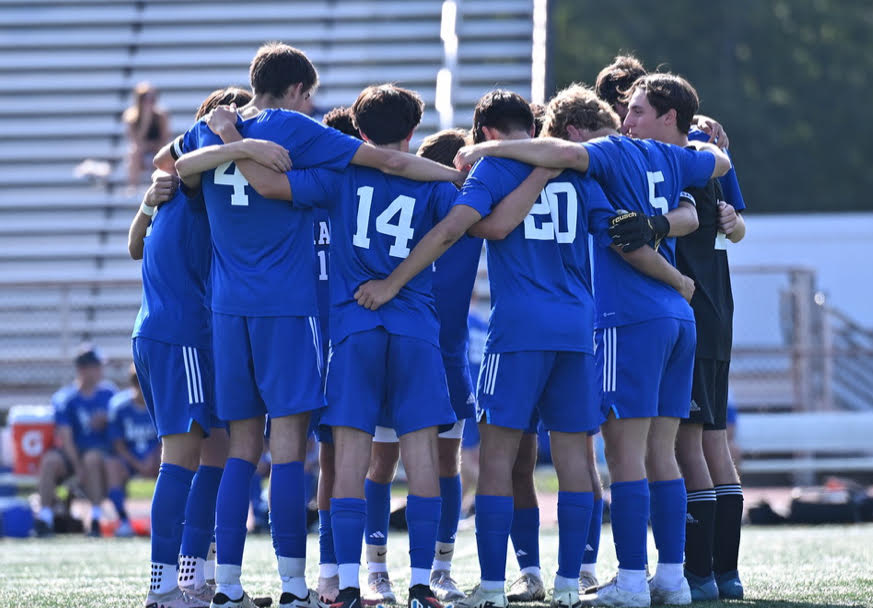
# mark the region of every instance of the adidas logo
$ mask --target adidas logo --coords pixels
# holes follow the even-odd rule
[[[586,552],[592,552],[594,551],[593,547],[589,544],[586,544],[585,549]]]
[[[376,531],[376,532],[370,534],[368,538],[377,539],[384,539],[385,535],[380,531]]]
[[[699,524],[700,522],[693,517],[690,513],[686,513],[686,523],[689,524]]]
[[[701,409],[694,399],[692,399],[690,409],[691,412],[701,411]]]
[[[516,552],[516,556],[519,557],[527,556],[528,555],[524,550],[520,549]]]
[[[467,399],[466,404],[469,405],[475,405],[476,401],[475,394],[471,392],[468,396]]]

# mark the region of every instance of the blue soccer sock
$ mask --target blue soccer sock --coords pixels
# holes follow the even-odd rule
[[[510,535],[520,570],[536,569],[537,575],[540,566],[539,545],[539,535],[540,517],[538,507],[523,509],[516,509],[513,513]]]
[[[603,497],[594,500],[591,521],[589,528],[588,537],[582,561],[582,570],[587,571],[594,575],[598,554],[602,528],[602,521],[604,505]]]
[[[185,525],[182,538],[181,555],[189,556],[205,560],[214,534],[216,501],[223,472],[223,468],[201,465],[194,475],[185,510]]]
[[[475,499],[476,513],[475,517],[477,546],[481,575],[481,583],[483,590],[490,591],[504,588],[507,546],[513,519],[513,498],[508,496],[477,495]]]
[[[654,576],[657,585],[668,588],[674,588],[681,583],[682,571],[681,567],[684,561],[687,503],[687,495],[683,478],[649,483],[652,531],[658,552],[658,566]]]
[[[443,477],[439,479],[440,486],[441,510],[437,536],[437,541],[434,553],[433,570],[450,570],[453,557],[454,547],[460,516],[462,493],[462,488],[460,475],[450,477]]]
[[[646,548],[649,513],[649,488],[646,478],[634,481],[611,483],[611,520],[616,554],[619,564],[619,569],[624,570],[644,571],[646,566]]]
[[[332,530],[330,510],[319,510],[319,542],[320,556],[319,563],[321,567],[320,576],[325,578],[333,576],[337,574],[337,561],[334,549],[334,543]]]
[[[153,497],[151,509],[151,551],[152,573],[151,590],[156,593],[165,593],[177,586],[177,560],[181,543],[185,506],[194,472],[176,465],[165,463],[160,466]]]
[[[304,499],[304,474],[302,462],[291,462],[280,464],[272,463],[270,488],[271,496],[271,506],[270,517],[272,537],[278,561],[278,566],[283,592],[289,592],[299,598],[307,598],[307,589],[304,577],[306,549],[306,509]]]
[[[441,502],[441,497],[422,497],[410,494],[407,499],[406,515],[409,539],[409,553],[412,572],[410,587],[420,584],[429,585],[429,578],[432,562],[433,551],[437,540],[438,528],[440,522]]]
[[[558,491],[558,521],[559,539],[557,576],[572,581],[578,590],[578,577],[590,525],[593,506],[593,492],[570,492]]]
[[[367,564],[369,572],[387,572],[387,540],[390,515],[390,501],[391,483],[384,484],[366,479],[365,484],[366,516],[366,526],[364,536],[365,543],[367,547]]]
[[[113,487],[108,490],[108,497],[112,503],[121,522],[127,522],[129,518],[125,506],[125,491],[123,487]]]
[[[252,476],[255,470],[255,465],[239,458],[229,458],[226,463],[219,487],[216,504],[216,519],[215,536],[217,556],[216,561],[215,579],[218,586],[217,591],[224,593],[233,599],[240,597],[242,590],[240,579],[241,566],[246,537],[246,523],[249,506],[249,495],[247,490],[250,486]]]
[[[367,515],[365,501],[358,498],[331,498],[331,524],[333,531],[335,553],[337,559],[340,589],[351,587],[360,588],[359,574],[361,551],[361,542],[365,528]]]

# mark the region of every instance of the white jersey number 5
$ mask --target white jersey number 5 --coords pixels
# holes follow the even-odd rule
[[[655,189],[656,184],[664,182],[663,172],[659,171],[652,172],[647,172],[647,177],[649,193],[649,201],[652,207],[657,210],[660,210],[662,215],[668,213],[669,209],[669,205],[667,199],[660,196],[656,196]]]
[[[389,249],[389,255],[400,258],[406,258],[410,252],[408,244],[414,235],[414,230],[411,226],[413,217],[415,199],[409,196],[401,195],[394,199],[388,207],[376,217],[376,232],[394,237],[394,242]],[[357,213],[356,231],[353,237],[353,244],[359,248],[370,249],[370,239],[368,235],[373,194],[374,189],[370,186],[361,186],[357,191],[359,201]],[[396,218],[396,223],[390,223]]]
[[[232,206],[249,206],[249,197],[245,192],[245,186],[249,185],[245,178],[233,162],[229,161],[220,165],[215,169],[214,176],[214,183],[220,185],[231,186],[233,190],[230,201]],[[232,164],[233,168],[232,173],[226,173]]]

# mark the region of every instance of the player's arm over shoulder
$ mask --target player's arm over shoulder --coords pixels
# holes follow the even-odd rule
[[[686,154],[682,155],[683,168],[686,173],[686,180],[689,185],[702,186],[701,182],[705,183],[709,179],[721,177],[731,169],[731,162],[726,153],[717,146],[708,142],[694,141],[689,141],[689,146],[697,150],[685,150]],[[711,170],[707,174],[707,154],[713,155],[714,161]]]

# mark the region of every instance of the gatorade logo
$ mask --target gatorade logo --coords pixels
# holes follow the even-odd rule
[[[41,431],[37,430],[31,430],[24,433],[21,438],[21,449],[28,457],[38,457],[44,452],[44,446],[43,435]]]

